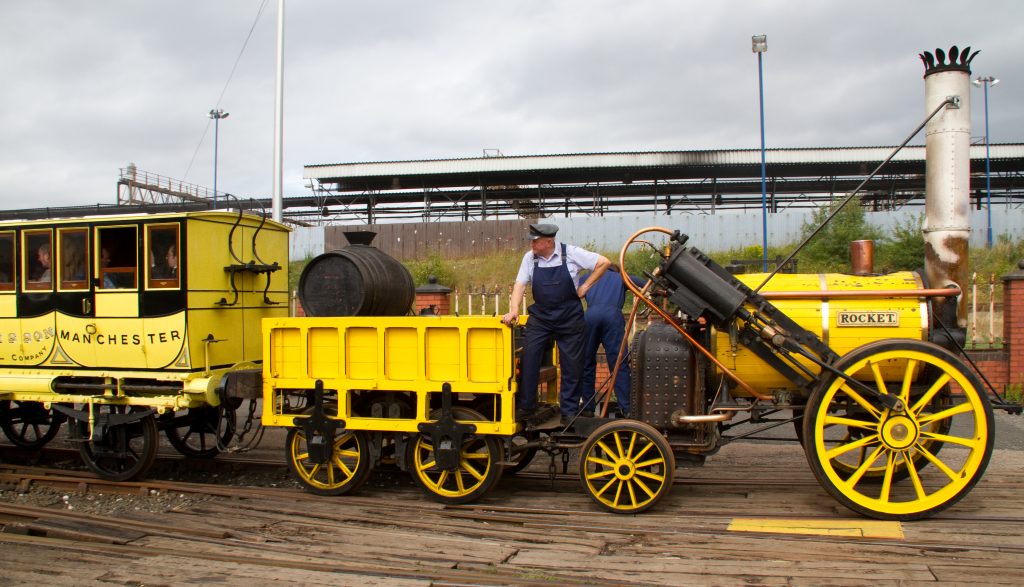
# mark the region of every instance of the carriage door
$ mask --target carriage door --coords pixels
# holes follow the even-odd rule
[[[142,322],[139,318],[139,250],[138,225],[123,226],[97,227],[95,233],[94,258],[93,297],[95,302],[92,341],[96,348],[99,367],[146,368]]]
[[[89,277],[89,231],[85,228],[59,228],[57,239],[58,253],[56,259],[57,291],[57,309],[61,315],[79,318],[86,318],[94,315],[94,306],[91,281]]]

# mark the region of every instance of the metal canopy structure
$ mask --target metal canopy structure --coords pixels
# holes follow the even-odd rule
[[[414,219],[419,221],[472,220],[511,216],[531,218],[557,214],[599,215],[634,212],[665,212],[760,207],[760,150],[729,150],[549,155],[385,162],[343,163],[305,166],[304,178],[310,180],[322,222],[356,220],[372,223],[387,219]],[[767,174],[771,211],[794,207],[817,206],[835,196],[851,192],[893,151],[894,147],[772,149],[767,151]],[[879,211],[924,203],[925,148],[918,146],[905,148],[862,190],[865,204]],[[991,145],[993,198],[998,202],[1024,203],[1024,144]],[[971,147],[971,175],[983,177],[985,166],[984,146]]]
[[[729,150],[479,157],[463,159],[345,163],[305,166],[304,177],[310,181],[311,195],[283,198],[284,221],[305,225],[543,217],[554,214],[598,215],[645,212],[675,213],[760,208],[760,150]],[[770,149],[767,153],[769,211],[816,206],[852,191],[893,151],[894,147]],[[228,195],[215,204],[209,189],[130,168],[122,169],[118,181],[118,204],[0,211],[0,219],[26,219],[133,213],[142,207],[151,212],[222,208],[271,209],[271,197],[238,198]],[[862,191],[864,205],[876,211],[923,205],[925,178],[924,146],[905,147]],[[992,203],[1016,209],[1024,208],[1024,143],[991,145]],[[985,146],[971,146],[972,203],[980,210],[985,200]]]

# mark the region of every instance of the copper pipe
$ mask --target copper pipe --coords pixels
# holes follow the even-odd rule
[[[961,295],[961,290],[957,287],[950,288],[930,289],[884,290],[869,290],[865,291],[853,290],[843,290],[827,291],[823,290],[762,292],[759,294],[768,299],[799,299],[812,298],[816,299],[839,298],[873,298],[896,297],[947,297]]]
[[[711,410],[715,413],[705,415],[671,416],[672,423],[676,425],[686,424],[711,423],[721,422],[730,420],[735,417],[736,411],[723,412],[716,410]]]
[[[871,240],[855,240],[850,243],[849,250],[851,269],[851,274],[859,276],[868,276],[874,273],[874,242]]]
[[[671,315],[660,308],[650,300],[643,296],[641,291],[630,280],[624,282],[627,288],[636,296],[641,299],[653,310],[675,329],[695,348],[705,356],[730,379],[752,396],[761,400],[767,400],[771,397],[757,391],[729,369],[722,363],[707,349],[700,344],[674,321]],[[648,227],[635,232],[626,242],[620,252],[619,261],[622,268],[625,264],[625,255],[628,248],[637,237],[647,232],[660,232],[670,236],[676,233],[663,227]]]

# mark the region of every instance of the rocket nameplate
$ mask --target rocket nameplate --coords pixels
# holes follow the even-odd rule
[[[837,313],[836,318],[836,325],[839,327],[898,327],[900,324],[898,311],[842,311]]]

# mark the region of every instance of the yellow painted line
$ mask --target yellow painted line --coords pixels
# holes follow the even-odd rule
[[[901,522],[861,520],[817,520],[750,518],[734,518],[728,527],[729,531],[833,536],[863,538],[904,539]]]

